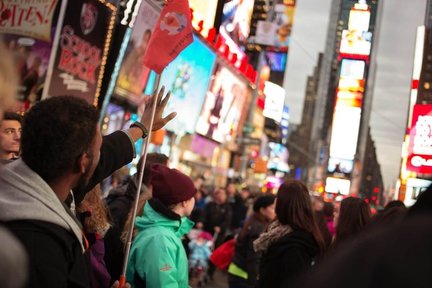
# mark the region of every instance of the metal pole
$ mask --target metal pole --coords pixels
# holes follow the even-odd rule
[[[119,281],[120,283],[119,288],[123,288],[126,282],[126,272],[129,255],[131,247],[134,227],[134,223],[136,215],[142,183],[147,154],[148,154],[148,148],[150,144],[151,135],[152,131],[154,118],[157,104],[159,101],[158,97],[159,97],[158,89],[160,82],[161,75],[157,73],[155,80],[155,95],[153,95],[152,117],[151,118],[150,127],[148,127],[148,135],[145,142],[143,141],[142,147],[141,151],[142,151],[141,157],[142,161],[142,165],[140,168],[138,180],[138,185],[137,189],[133,208],[132,221],[130,222],[130,226],[128,234],[128,239],[126,247],[122,270]]]

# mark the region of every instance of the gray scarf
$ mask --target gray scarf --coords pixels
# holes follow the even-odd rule
[[[288,225],[283,225],[277,220],[276,220],[269,225],[267,231],[261,234],[259,238],[254,241],[253,244],[255,252],[263,252],[267,251],[270,246],[278,241],[291,232],[292,232],[292,228]]]

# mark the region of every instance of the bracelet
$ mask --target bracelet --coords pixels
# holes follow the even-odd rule
[[[132,123],[130,126],[130,128],[135,127],[139,128],[142,132],[143,133],[142,137],[143,139],[147,137],[149,133],[148,132],[147,128],[140,122],[137,121],[137,122]]]

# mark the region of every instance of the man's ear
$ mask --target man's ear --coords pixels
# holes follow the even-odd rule
[[[86,153],[84,152],[77,158],[74,169],[74,172],[78,173],[83,174],[85,173],[88,165],[88,158]]]

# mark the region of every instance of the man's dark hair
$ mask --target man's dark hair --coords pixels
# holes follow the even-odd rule
[[[29,167],[41,176],[46,182],[57,178],[63,175],[74,167],[76,161],[81,154],[89,150],[92,142],[95,139],[99,113],[96,108],[87,103],[85,100],[70,96],[60,96],[44,100],[35,105],[24,117],[23,130],[21,139],[22,159]]]
[[[165,154],[159,153],[148,153],[146,159],[146,165],[157,164],[168,165],[168,161],[169,159]],[[141,157],[139,161],[137,164],[137,171],[140,171],[142,164],[143,160]]]
[[[11,120],[18,121],[22,126],[23,120],[23,116],[17,113],[13,112],[5,112],[3,118],[3,120]]]

